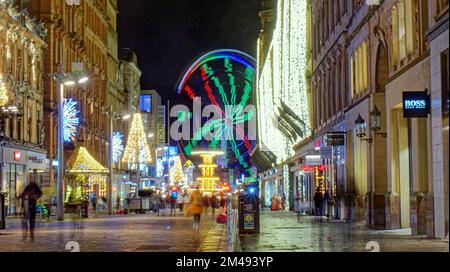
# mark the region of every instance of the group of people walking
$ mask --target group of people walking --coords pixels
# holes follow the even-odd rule
[[[330,213],[331,207],[333,204],[332,198],[328,190],[327,189],[323,195],[322,192],[322,187],[321,189],[320,187],[316,189],[316,193],[314,195],[314,199],[315,213],[316,219],[322,220],[324,214],[324,212],[328,220],[330,217]]]
[[[196,189],[191,192],[189,199],[188,206],[187,210],[185,214],[189,216],[189,214],[193,216],[193,229],[197,231],[199,230],[200,224],[201,215],[203,211],[206,216],[210,211],[213,216],[215,215],[215,210],[220,207],[222,214],[226,213],[226,201],[224,196],[220,194],[219,199],[215,194],[211,195],[207,194],[203,195],[197,187]]]
[[[284,192],[282,195],[273,195],[271,199],[271,211],[276,211],[285,210],[285,206],[286,200]]]

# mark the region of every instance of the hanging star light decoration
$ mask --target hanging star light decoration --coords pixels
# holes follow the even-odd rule
[[[67,142],[71,142],[74,137],[76,136],[77,132],[77,128],[80,122],[80,120],[78,116],[79,112],[77,108],[77,101],[71,98],[69,99],[64,99],[63,111],[64,123],[63,129],[64,133],[64,141]]]
[[[122,160],[123,163],[140,164],[146,163],[150,164],[152,162],[152,158],[149,147],[147,143],[147,135],[144,130],[143,125],[142,118],[140,112],[133,115],[133,119],[129,133],[124,153]]]
[[[119,131],[117,131],[113,133],[112,140],[112,145],[113,143],[112,150],[112,156],[113,162],[117,163],[120,162],[120,158],[122,155],[124,151],[124,138],[123,134]]]
[[[8,91],[6,87],[6,83],[4,82],[2,74],[0,74],[0,107],[1,107],[5,106],[8,102],[9,100]]]

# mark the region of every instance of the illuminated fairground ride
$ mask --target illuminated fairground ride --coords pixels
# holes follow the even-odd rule
[[[238,167],[249,176],[254,176],[254,171],[250,163],[250,157],[256,144],[256,135],[249,137],[250,133],[257,133],[252,131],[250,123],[256,123],[256,109],[250,105],[256,70],[255,66],[256,60],[247,54],[237,50],[223,49],[209,52],[196,59],[183,75],[177,87],[178,94],[188,96],[195,103],[199,103],[193,98],[200,97],[202,106],[214,105],[219,107],[222,114],[222,118],[211,120],[202,116],[200,129],[194,130],[191,140],[182,140],[178,142],[180,150],[187,159],[195,149],[201,148],[214,149],[220,148],[225,154],[219,158],[224,167]],[[203,138],[204,134],[215,131],[214,137],[208,141]],[[192,115],[188,115],[191,120]]]

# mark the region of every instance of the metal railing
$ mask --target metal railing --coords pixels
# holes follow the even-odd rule
[[[227,251],[229,252],[233,252],[240,251],[239,230],[239,218],[238,209],[233,209],[232,202],[230,200],[227,206]]]

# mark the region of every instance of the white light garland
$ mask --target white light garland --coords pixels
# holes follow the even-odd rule
[[[278,122],[274,122],[278,110],[274,110],[280,105],[280,101],[287,105],[310,128],[306,76],[307,66],[307,0],[279,0],[277,8],[277,19],[271,46],[263,66],[258,65],[261,69],[260,77],[258,81],[258,95],[259,143],[263,150],[264,147],[272,152],[277,156],[279,161],[282,161],[293,155],[292,142],[277,129]],[[310,136],[310,130],[305,130],[303,138]]]

